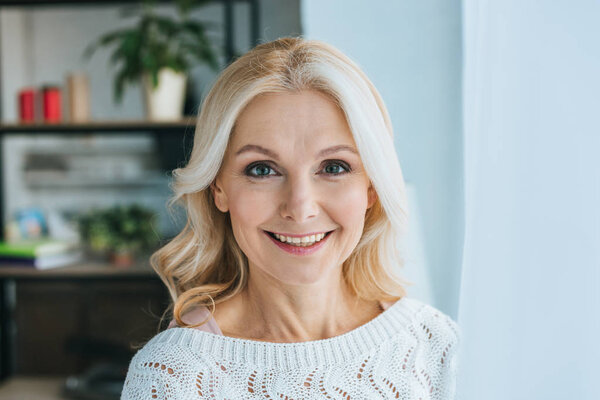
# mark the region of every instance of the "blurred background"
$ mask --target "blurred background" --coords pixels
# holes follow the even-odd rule
[[[600,328],[600,147],[600,100],[599,3],[591,0],[574,2],[418,0],[295,0],[127,1],[23,0],[0,2],[0,222],[3,229],[0,247],[0,398],[63,399],[117,399],[128,363],[137,346],[165,327],[158,322],[170,298],[148,264],[148,255],[183,228],[183,215],[166,211],[171,169],[184,164],[192,145],[196,111],[221,69],[255,45],[284,36],[300,36],[330,42],[356,61],[380,90],[394,125],[396,150],[407,182],[411,225],[405,248],[406,264],[399,272],[413,282],[407,293],[431,304],[458,321],[463,331],[459,399],[597,399],[600,395],[597,384]]]

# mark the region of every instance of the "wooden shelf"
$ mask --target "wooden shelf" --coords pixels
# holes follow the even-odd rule
[[[22,133],[39,134],[50,133],[54,134],[59,133],[64,133],[68,134],[77,133],[107,133],[116,132],[120,133],[127,132],[156,132],[156,133],[177,131],[194,133],[196,117],[190,116],[178,121],[166,122],[157,122],[145,120],[100,121],[93,121],[86,123],[68,123],[70,122],[51,124],[0,124],[0,133]]]
[[[157,274],[151,267],[148,262],[136,264],[129,267],[119,267],[111,264],[89,261],[67,266],[42,270],[34,268],[20,265],[8,266],[0,266],[0,278],[27,278],[31,279],[58,278],[126,278],[130,277],[135,278],[158,278]]]

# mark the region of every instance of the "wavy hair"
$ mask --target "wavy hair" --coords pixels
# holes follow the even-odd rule
[[[234,296],[245,288],[249,275],[247,258],[238,245],[233,235],[229,213],[222,213],[216,208],[210,187],[219,172],[236,119],[247,104],[259,94],[308,90],[317,90],[329,96],[344,113],[369,178],[377,194],[375,204],[366,211],[363,232],[359,242],[342,267],[343,278],[354,295],[367,300],[394,301],[404,296],[406,283],[395,272],[405,263],[399,246],[407,227],[408,215],[404,180],[394,147],[392,126],[387,110],[377,90],[357,64],[334,47],[323,42],[295,37],[285,37],[257,46],[227,67],[221,74],[204,100],[196,124],[193,146],[187,166],[173,170],[172,195],[166,204],[170,213],[176,204],[183,208],[188,218],[183,230],[150,257],[150,263],[169,290],[172,302],[166,310],[180,327],[198,327],[209,319],[194,325],[187,325],[181,317],[195,306],[209,306],[212,315],[217,304]]]

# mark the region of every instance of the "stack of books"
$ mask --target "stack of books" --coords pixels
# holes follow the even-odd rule
[[[39,269],[46,269],[64,266],[79,262],[83,259],[83,251],[78,243],[64,241],[51,239],[39,239],[14,243],[0,242],[0,267],[27,267]]]

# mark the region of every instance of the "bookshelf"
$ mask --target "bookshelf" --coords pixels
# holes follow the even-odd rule
[[[117,134],[122,133],[138,133],[146,135],[151,134],[155,136],[164,171],[169,171],[186,161],[187,153],[191,148],[195,123],[195,116],[188,116],[179,121],[165,122],[155,122],[144,120],[103,121],[94,121],[87,123],[31,124],[8,124],[2,123],[3,117],[1,113],[2,105],[0,103],[0,155],[3,151],[3,138],[7,135],[42,135],[47,134],[65,136],[87,133]],[[224,52],[227,64],[233,60],[235,52],[233,37],[236,24],[234,10],[235,3],[245,3],[249,5],[249,14],[250,38],[253,45],[258,44],[259,38],[259,0],[211,0],[208,2],[222,5],[223,16]],[[107,0],[22,0],[4,1],[0,0],[0,8],[9,7],[15,7],[60,6],[83,7],[95,5],[102,5],[118,7],[128,3],[133,4],[143,2],[139,0],[114,1]],[[0,241],[5,239],[5,204],[4,199],[5,193],[3,164],[0,159]],[[173,3],[173,1],[161,0],[160,3]],[[0,93],[4,87],[0,79]]]
[[[148,264],[138,264],[128,268],[119,268],[103,263],[95,263],[90,261],[66,267],[44,270],[10,267],[0,267],[0,381],[6,380],[19,372],[22,365],[37,365],[35,360],[28,360],[23,338],[37,331],[27,317],[36,306],[31,296],[50,299],[59,298],[57,308],[66,322],[55,322],[60,329],[70,323],[77,327],[77,334],[87,334],[90,330],[89,310],[98,308],[100,304],[108,310],[103,317],[110,318],[115,331],[107,333],[116,337],[123,337],[123,324],[135,326],[149,325],[148,315],[137,315],[133,310],[145,301],[151,301],[154,312],[161,312],[169,298],[163,285]],[[173,122],[154,122],[143,120],[97,121],[85,123],[35,124],[27,125],[2,123],[3,117],[0,111],[0,154],[3,154],[3,140],[8,135],[49,135],[65,137],[75,137],[84,134],[107,134],[138,133],[144,135],[154,135],[161,160],[162,170],[168,171],[185,161],[191,148],[195,126],[195,116],[190,116]],[[209,2],[222,5],[224,38],[224,52],[227,63],[233,60],[235,52],[233,38],[236,25],[234,7],[235,3],[246,3],[249,7],[250,38],[253,46],[259,43],[259,0],[213,0]],[[118,7],[128,3],[139,3],[139,0],[116,1],[103,0],[14,0],[0,2],[0,9],[14,7],[50,7],[55,6],[84,7],[92,5],[105,5],[109,7]],[[6,189],[3,180],[5,166],[0,158],[0,240],[4,240],[4,215]],[[83,368],[82,360],[65,359],[60,367]],[[128,314],[139,320],[118,322],[114,313]],[[76,315],[68,315],[69,306],[78,308]],[[40,307],[55,307],[42,301]],[[69,293],[76,297],[72,299],[65,297]],[[0,94],[4,88],[0,78]],[[56,332],[57,338],[66,333]],[[161,4],[172,2],[163,0]],[[17,338],[20,327],[24,324]]]

